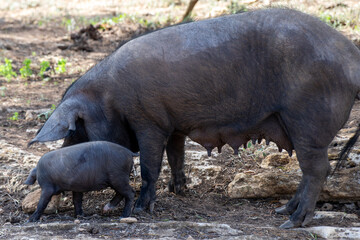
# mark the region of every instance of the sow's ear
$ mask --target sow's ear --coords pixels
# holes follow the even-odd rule
[[[33,139],[28,143],[28,147],[36,142],[40,142],[53,141],[58,140],[64,138],[70,134],[71,134],[76,130],[75,123],[78,116],[78,111],[77,107],[71,104],[67,104],[66,102],[62,102],[58,107],[52,114],[39,131],[34,139]]]

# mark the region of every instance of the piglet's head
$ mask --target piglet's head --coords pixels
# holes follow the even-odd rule
[[[70,100],[63,101],[55,110],[50,117],[43,126],[38,132],[35,138],[30,141],[28,145],[29,146],[36,142],[40,142],[53,141],[57,140],[62,139],[74,133],[76,129],[76,122],[78,118],[82,116],[82,105],[80,101],[75,99],[68,99]]]

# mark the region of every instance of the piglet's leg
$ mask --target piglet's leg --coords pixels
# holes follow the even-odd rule
[[[109,203],[106,204],[103,209],[103,212],[107,212],[111,210],[117,206],[121,201],[123,198],[119,192],[116,192],[116,194]]]
[[[72,192],[73,194],[73,202],[75,211],[74,216],[75,217],[79,216],[78,215],[82,216],[83,214],[82,207],[82,203],[83,193],[81,192]]]
[[[129,181],[127,177],[125,179],[125,177],[121,179],[120,179],[119,183],[113,184],[112,185],[113,189],[117,192],[116,196],[111,200],[110,204],[118,202],[117,203],[116,205],[120,202],[121,198],[120,197],[116,197],[119,195],[125,198],[125,204],[124,209],[122,213],[121,217],[125,218],[130,216],[132,211],[132,207],[134,199],[135,193],[134,191],[128,183]]]
[[[44,187],[43,189],[42,187],[41,195],[36,211],[31,215],[28,221],[30,222],[34,222],[39,220],[41,215],[42,215],[47,206],[50,201],[52,196],[55,192],[54,192],[53,188],[49,187]]]

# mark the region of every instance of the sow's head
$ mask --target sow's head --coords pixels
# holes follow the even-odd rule
[[[37,133],[36,137],[31,140],[28,145],[29,146],[36,142],[56,141],[57,140],[62,139],[71,135],[76,132],[76,122],[79,118],[82,113],[81,105],[78,101],[74,100],[68,100],[63,102],[62,102],[52,114],[42,127]]]
[[[39,142],[55,141],[61,139],[65,139],[64,142],[63,147],[84,142],[102,140],[113,142],[121,145],[136,153],[139,149],[135,134],[130,127],[124,117],[115,114],[117,112],[112,109],[103,110],[104,106],[100,104],[101,101],[91,100],[85,96],[80,94],[76,94],[78,95],[69,97],[63,100],[38,132],[35,138],[34,138],[29,142],[28,146],[30,146],[34,143]],[[105,112],[109,113],[105,116]]]

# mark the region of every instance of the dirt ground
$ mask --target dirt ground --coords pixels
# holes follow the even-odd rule
[[[0,76],[0,144],[8,144],[38,157],[50,150],[49,145],[39,144],[27,149],[27,144],[35,135],[36,130],[42,126],[46,114],[38,116],[50,110],[52,106],[58,104],[65,89],[74,81],[100,60],[116,49],[119,44],[135,35],[164,26],[178,22],[186,7],[187,1],[131,1],[86,1],[64,0],[48,3],[48,1],[0,1],[0,64],[4,64],[4,58],[11,59],[14,71],[19,72],[25,58],[31,59],[32,76],[25,79],[18,76],[10,81]],[[272,237],[295,239],[311,239],[316,237],[305,231],[292,231],[276,229],[289,217],[276,214],[273,209],[280,206],[283,199],[230,199],[227,195],[227,187],[237,172],[250,169],[255,170],[263,158],[274,150],[268,150],[261,144],[239,152],[239,156],[234,156],[232,150],[226,147],[222,154],[212,157],[212,164],[220,167],[221,171],[215,178],[206,178],[211,172],[199,177],[203,181],[187,189],[184,196],[177,196],[167,192],[167,184],[170,174],[165,160],[164,168],[157,186],[157,200],[154,214],[145,213],[134,215],[141,222],[187,221],[200,222],[226,223],[233,227],[242,229],[244,235],[252,235],[265,238]],[[31,168],[35,166],[36,162],[26,161],[20,153],[19,158],[9,158],[0,155],[0,170],[9,174],[0,176],[0,225],[8,224],[25,225],[29,215],[24,213],[21,208],[21,202],[27,194],[38,186],[27,187],[22,184]],[[111,189],[85,194],[83,207],[86,215],[80,221],[98,223],[118,221],[122,206],[109,214],[101,214],[101,208],[113,195]],[[345,2],[347,7],[359,12],[360,7],[357,1],[325,1],[285,1],[239,1],[250,9],[267,6],[272,3],[272,6],[284,5],[291,7],[295,5],[311,13],[322,7],[345,8],[337,3]],[[231,1],[200,1],[193,14],[195,20],[232,12]],[[70,194],[64,194],[62,207],[57,214],[43,215],[42,222],[74,221]],[[90,20],[97,22],[99,39],[79,40],[76,44],[71,38],[71,34],[78,33],[83,28],[89,26]],[[197,239],[205,239],[221,237],[221,233],[203,233],[184,229],[174,234],[174,238],[185,239],[190,235]],[[355,208],[347,208],[348,203],[333,202],[334,211],[339,211],[360,214],[359,203],[353,201]],[[349,226],[348,220],[340,221],[328,219],[311,222],[313,226],[323,225],[345,227]],[[355,127],[360,117],[360,105],[356,103],[349,121],[345,128]],[[49,61],[51,65],[43,80],[38,74],[40,62],[45,60]],[[67,59],[65,74],[54,72],[58,59]],[[347,30],[345,25],[341,30],[356,43],[359,42],[358,31]],[[110,19],[124,13],[130,15],[119,23],[101,22],[101,19]],[[97,237],[124,237],[114,230],[103,231],[101,235],[91,234]],[[132,184],[139,195],[141,181],[139,176],[132,176]],[[188,141],[186,147],[188,151],[205,151],[201,147]],[[242,227],[247,224],[270,227],[268,231],[260,232],[250,227]],[[67,238],[75,238],[68,231],[57,233]],[[125,237],[151,238],[139,233]],[[186,172],[192,171],[191,161],[187,159]],[[325,203],[319,202],[318,209]]]

